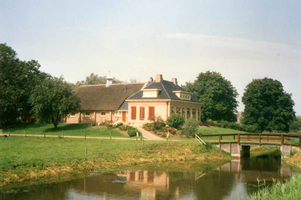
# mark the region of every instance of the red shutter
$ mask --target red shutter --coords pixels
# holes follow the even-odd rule
[[[155,117],[155,107],[149,107],[149,120]]]
[[[145,119],[145,108],[144,107],[140,107],[140,119],[143,120]]]
[[[136,107],[131,107],[131,118],[132,120],[136,120]]]

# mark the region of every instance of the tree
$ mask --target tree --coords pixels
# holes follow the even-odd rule
[[[49,122],[53,123],[55,128],[57,128],[57,126],[62,119],[72,112],[77,112],[80,108],[80,99],[73,95],[71,85],[65,82],[63,78],[49,77],[43,81],[40,85],[37,85],[35,89],[30,98],[30,102],[32,103],[35,116],[38,122],[44,122],[49,123]]]
[[[176,113],[174,114],[173,114],[169,117],[167,119],[167,123],[169,127],[174,127],[172,128],[180,129],[183,125],[185,121],[184,117],[181,115]]]
[[[297,132],[301,130],[301,116],[297,116],[296,118],[297,119],[293,121],[290,125],[290,131],[295,132]]]
[[[89,77],[88,75],[85,80],[79,81],[76,83],[77,88],[78,87],[82,85],[88,85],[105,84],[106,82],[107,76],[98,76],[97,74],[91,73]],[[113,83],[120,83],[123,82],[117,79],[113,78]]]
[[[232,121],[236,121],[236,116],[235,114],[238,103],[236,99],[238,95],[237,90],[232,86],[231,82],[225,79],[220,73],[207,71],[207,72],[199,74],[197,78],[194,82],[186,82],[186,85],[182,87],[189,92],[190,92],[200,100],[202,104],[201,115],[201,119],[203,122],[209,119],[217,121],[221,120]]]
[[[255,125],[259,126],[261,131],[267,130],[268,131],[283,131],[288,132],[291,124],[295,118],[295,113],[293,109],[294,103],[290,95],[284,91],[283,86],[279,81],[268,78],[262,79],[255,79],[250,83],[246,86],[242,101],[245,105],[245,109],[243,113],[243,123],[247,125]]]
[[[38,62],[34,60],[28,61],[29,62],[19,60],[17,57],[17,53],[10,47],[5,44],[0,44],[0,110],[0,125],[11,124],[16,123],[17,119],[21,117],[24,122],[30,117],[31,106],[28,101],[31,93],[34,87],[40,83],[47,75],[39,70],[40,66]]]

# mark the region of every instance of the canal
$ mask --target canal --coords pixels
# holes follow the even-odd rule
[[[268,158],[251,158],[247,159],[235,160],[221,166],[208,170],[189,172],[170,171],[166,172],[164,169],[148,170],[126,170],[110,173],[99,174],[86,178],[59,183],[28,187],[25,193],[10,195],[1,195],[0,200],[18,199],[23,200],[44,200],[49,199],[62,200],[77,200],[81,199],[85,200],[108,199],[114,200],[129,199],[148,199],[152,200],[169,199],[180,199],[229,200],[248,197],[252,193],[256,192],[264,187],[270,186],[274,180],[284,182],[294,175],[298,173],[289,167],[281,163],[280,159]]]

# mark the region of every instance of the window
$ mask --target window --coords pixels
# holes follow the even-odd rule
[[[177,113],[180,114],[181,114],[181,108],[178,108],[178,109]]]
[[[192,109],[192,118],[195,119],[196,119],[196,109]]]
[[[149,106],[149,114],[148,112],[149,115],[148,117],[150,121],[152,119],[155,117],[155,107],[151,106]]]
[[[85,117],[90,117],[90,112],[85,112]]]
[[[101,112],[101,116],[105,116],[106,114],[106,112]]]
[[[120,111],[116,111],[115,114],[115,116],[122,116],[122,112]]]
[[[182,115],[185,120],[186,115],[185,117],[186,113],[186,109],[184,108],[183,107]]]
[[[172,114],[176,113],[176,108],[174,107],[172,107]]]
[[[148,90],[144,90],[143,93],[143,98],[148,97],[157,97],[160,90],[156,89],[150,89]]]
[[[131,118],[132,120],[136,120],[136,107],[131,107]]]
[[[191,109],[189,108],[187,108],[187,118],[191,118]]]
[[[74,118],[75,116],[75,112],[71,112],[70,117]]]
[[[140,120],[144,120],[145,118],[145,107],[140,107]]]

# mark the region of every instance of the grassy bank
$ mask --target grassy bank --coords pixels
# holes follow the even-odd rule
[[[65,180],[80,174],[96,170],[117,169],[126,166],[133,166],[144,163],[161,163],[169,161],[198,161],[198,163],[219,164],[229,160],[230,156],[215,148],[210,149],[200,145],[195,141],[171,142],[168,143],[160,141],[144,141],[143,149],[141,150],[141,141],[102,140],[88,139],[84,140],[76,139],[66,139],[52,138],[14,137],[0,138],[0,187],[8,186],[20,183],[25,183],[29,181],[32,183],[37,182],[54,182],[60,180]],[[87,147],[87,160],[85,160],[85,147]]]
[[[28,124],[22,125],[24,124],[20,125],[14,126],[7,128],[3,129],[4,134],[24,134],[45,135],[43,134],[50,135],[58,135],[62,136],[63,134],[66,136],[85,136],[85,132],[87,136],[108,137],[112,134],[112,137],[127,137],[127,136],[114,129],[109,129],[102,127],[94,127],[90,125],[92,124],[59,124],[56,130],[52,124]]]
[[[283,184],[279,183],[279,182],[270,187],[265,188],[256,193],[249,198],[245,199],[248,200],[296,200],[301,198],[301,189],[300,191],[301,185],[301,175],[297,175],[299,176],[292,177],[287,183]]]

